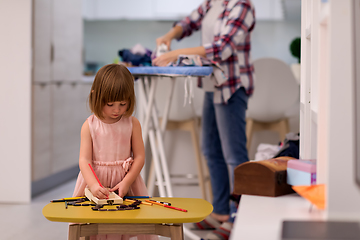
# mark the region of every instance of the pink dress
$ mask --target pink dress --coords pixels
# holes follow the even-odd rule
[[[131,149],[132,123],[132,117],[122,117],[118,122],[111,124],[104,123],[94,115],[87,118],[93,145],[93,157],[92,164],[95,172],[103,186],[108,188],[112,188],[122,180],[131,167],[133,162]],[[148,195],[148,193],[144,182],[141,176],[139,175],[130,187],[127,195],[131,196]],[[158,236],[144,235],[131,236],[127,235],[116,235],[111,234],[107,235],[98,235],[97,238],[90,238],[93,239],[119,239],[124,240],[129,238],[142,240],[149,239],[158,239]],[[85,192],[86,183],[80,171],[78,176],[73,195],[73,197],[85,196],[84,190]]]

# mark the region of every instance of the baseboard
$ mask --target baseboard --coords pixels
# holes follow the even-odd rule
[[[79,168],[78,166],[74,166],[74,167],[67,169],[44,178],[36,181],[31,182],[31,196],[32,198],[36,196],[62,184],[68,181],[76,178],[79,172]]]

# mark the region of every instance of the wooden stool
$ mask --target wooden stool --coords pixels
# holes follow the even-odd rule
[[[188,120],[180,121],[168,120],[166,130],[177,130],[186,131],[190,132],[195,155],[196,163],[197,163],[198,183],[199,187],[200,187],[203,199],[207,200],[212,201],[212,192],[210,179],[206,164],[203,164],[204,160],[203,156],[201,152],[199,132],[199,126],[200,118],[193,118]],[[148,188],[151,196],[151,186],[153,186],[154,176],[154,166],[152,161],[149,172],[148,183]]]
[[[289,131],[289,123],[287,118],[281,119],[277,121],[271,122],[260,122],[247,117],[246,122],[246,128],[247,144],[247,148],[249,152],[250,150],[252,137],[254,133],[254,132],[267,130],[274,131],[278,132],[278,133],[280,137],[280,141],[282,141],[285,139],[286,135]]]
[[[179,130],[186,131],[190,132],[196,160],[198,176],[197,175],[198,181],[199,187],[200,187],[203,199],[209,200],[211,203],[212,199],[212,192],[210,178],[209,173],[206,166],[203,165],[204,160],[203,156],[201,152],[199,132],[199,127],[200,118],[193,118],[188,120],[182,121],[177,121],[169,120],[167,126],[167,130]]]

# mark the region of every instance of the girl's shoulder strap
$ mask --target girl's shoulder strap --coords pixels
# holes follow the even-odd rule
[[[92,133],[94,124],[96,124],[96,121],[99,121],[97,117],[93,114],[91,115],[87,118],[87,123],[88,121],[89,128],[91,135],[93,135]]]
[[[91,115],[87,118],[87,120],[89,124],[94,122],[95,120],[96,122],[97,117],[93,114]]]
[[[133,116],[131,116],[123,118],[123,121],[128,122],[131,126],[132,128],[133,122]]]

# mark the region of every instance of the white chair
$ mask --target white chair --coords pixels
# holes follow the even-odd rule
[[[285,136],[289,131],[289,114],[293,108],[299,105],[299,100],[300,88],[293,74],[289,65],[279,59],[271,58],[261,58],[254,61],[255,77],[254,94],[249,98],[248,109],[246,114],[247,118],[246,132],[247,138],[247,148],[249,152],[253,134],[258,131],[268,130],[278,132],[281,141],[285,140]]]
[[[186,104],[184,104],[185,88],[185,84],[186,78],[182,77],[178,77],[175,81],[175,86],[169,112],[166,130],[177,130],[186,131],[191,134],[192,145],[194,150],[197,167],[197,174],[198,184],[201,190],[202,197],[207,200],[211,200],[212,196],[209,174],[201,152],[199,130],[202,112],[204,92],[203,90],[197,87],[197,78],[188,79],[187,90],[190,95],[190,84],[192,85],[193,97],[189,105],[189,98],[186,99]],[[170,79],[163,78],[158,81],[155,96],[155,103],[157,107],[159,116],[163,115],[162,111],[166,105],[164,100],[170,88]],[[154,179],[152,168],[151,166],[148,179],[149,192],[153,191],[152,187]],[[193,177],[189,174],[178,175],[170,175],[170,177]]]

